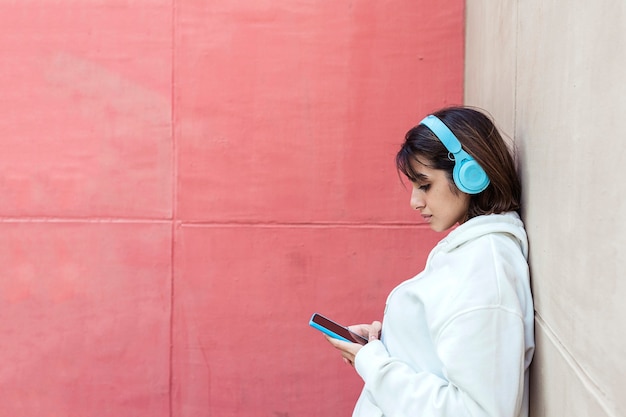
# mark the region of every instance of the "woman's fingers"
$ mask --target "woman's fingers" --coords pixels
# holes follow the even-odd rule
[[[368,331],[368,340],[370,341],[375,340],[379,340],[382,327],[382,326],[381,322],[377,321],[375,321],[369,326]]]

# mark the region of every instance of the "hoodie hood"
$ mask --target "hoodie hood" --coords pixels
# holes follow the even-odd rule
[[[446,238],[441,241],[439,249],[443,251],[448,252],[453,250],[470,240],[475,239],[487,234],[494,233],[500,233],[510,235],[511,239],[516,241],[525,258],[528,259],[528,241],[524,226],[517,212],[509,212],[501,214],[495,214],[478,216],[471,219],[454,229]]]

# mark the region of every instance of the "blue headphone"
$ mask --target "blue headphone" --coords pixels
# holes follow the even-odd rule
[[[429,115],[420,122],[420,125],[424,125],[429,128],[442,143],[452,156],[448,156],[456,163],[453,170],[453,178],[456,185],[462,192],[469,194],[477,194],[486,189],[490,182],[486,173],[476,160],[463,150],[460,142],[454,134],[440,119],[433,115]]]

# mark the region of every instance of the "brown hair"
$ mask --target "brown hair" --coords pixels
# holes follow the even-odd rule
[[[462,145],[463,149],[475,159],[488,175],[490,183],[485,190],[477,194],[471,195],[468,218],[486,214],[494,214],[520,210],[521,186],[510,151],[491,119],[482,112],[468,107],[448,107],[434,113],[455,135]],[[397,169],[414,183],[421,176],[415,171],[411,162],[419,158],[420,162],[432,168],[446,171],[453,192],[460,192],[454,184],[452,177],[454,162],[449,157],[449,152],[429,128],[423,125],[418,125],[409,130],[405,137],[405,141],[396,156]]]

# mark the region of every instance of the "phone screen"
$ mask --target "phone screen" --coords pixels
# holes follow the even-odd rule
[[[364,345],[368,343],[367,339],[357,334],[352,332],[347,328],[338,324],[331,320],[315,312],[312,317],[309,324],[326,334],[334,338]]]

